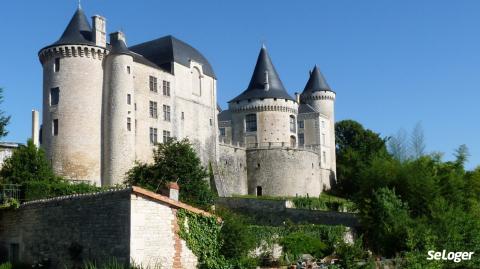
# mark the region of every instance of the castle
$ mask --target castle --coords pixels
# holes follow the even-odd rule
[[[237,194],[270,195],[277,196],[318,195],[325,189],[329,189],[335,181],[334,91],[329,87],[319,69],[315,66],[302,93],[292,97],[286,91],[265,47],[261,48],[251,80],[246,90],[229,102],[228,110],[221,110],[217,103],[216,76],[208,60],[196,49],[171,35],[128,47],[123,32],[112,32],[107,43],[105,18],[97,15],[92,17],[92,27],[80,6],[58,41],[41,49],[39,55],[43,70],[43,117],[41,131],[41,144],[57,173],[75,181],[83,181],[98,185],[112,185],[122,183],[126,172],[137,162],[152,162],[154,145],[172,137],[187,138],[192,142],[204,165],[211,163],[214,171],[216,187],[221,197]]]

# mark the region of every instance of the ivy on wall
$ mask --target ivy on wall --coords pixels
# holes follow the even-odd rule
[[[221,224],[218,222],[216,217],[209,217],[194,213],[180,208],[177,212],[177,216],[180,229],[179,234],[182,239],[185,240],[187,245],[192,252],[197,256],[200,269],[228,269],[232,268],[224,256],[220,254],[220,250],[222,243],[219,237],[221,228]]]

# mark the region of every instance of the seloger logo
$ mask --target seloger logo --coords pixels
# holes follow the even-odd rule
[[[475,252],[449,252],[447,253],[445,249],[441,252],[437,252],[432,250],[428,251],[428,255],[427,260],[447,260],[451,261],[452,260],[456,263],[460,262],[464,260],[471,260],[472,256]]]

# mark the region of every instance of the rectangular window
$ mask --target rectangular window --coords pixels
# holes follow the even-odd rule
[[[163,143],[169,142],[168,141],[169,139],[171,135],[170,136],[170,131],[165,131],[164,129],[163,134]]]
[[[214,125],[213,124],[213,120],[211,119],[208,121],[210,122],[210,126]]]
[[[303,146],[305,144],[304,133],[299,133],[298,136],[299,141],[299,145]]]
[[[322,136],[322,145],[326,145],[326,136],[323,132],[321,138]]]
[[[54,119],[53,122],[52,126],[52,130],[53,136],[57,136],[58,134],[58,119]]]
[[[290,131],[294,133],[296,132],[296,123],[295,116],[291,115],[290,118]]]
[[[130,131],[131,131],[131,119],[129,116],[127,119],[127,130]]]
[[[326,163],[326,153],[324,150],[322,153],[322,159],[324,166]]]
[[[50,89],[50,104],[51,106],[58,105],[59,101],[59,87],[55,87]]]
[[[156,144],[158,142],[157,135],[157,130],[158,132],[157,128],[152,128],[151,126],[150,131],[150,143],[152,144]]]
[[[54,72],[59,72],[60,70],[60,58],[55,58],[54,63]]]
[[[131,72],[130,66],[127,66],[127,73],[130,74]]]
[[[153,76],[150,76],[149,79],[150,91],[154,92],[158,92],[157,85],[157,78]]]
[[[131,94],[127,94],[127,104],[130,105],[131,105]]]
[[[225,136],[226,133],[225,128],[219,128],[220,134],[220,136]]]
[[[322,121],[321,123],[322,129],[325,129],[326,125],[325,121]]]
[[[298,127],[299,129],[303,129],[304,127],[304,121],[302,120],[303,121],[298,121]]]
[[[181,112],[181,118],[183,121],[184,117],[184,112]]]
[[[170,106],[166,105],[163,105],[164,119],[166,121],[170,121]]]
[[[163,95],[168,96],[170,96],[170,82],[168,81],[163,80]]]
[[[150,117],[153,118],[158,118],[157,107],[157,102],[151,101],[149,103],[149,107]]]
[[[257,131],[257,121],[256,114],[248,114],[247,116],[246,114],[245,120],[246,128],[246,132],[253,132]]]

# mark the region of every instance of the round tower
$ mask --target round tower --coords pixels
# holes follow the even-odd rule
[[[110,185],[121,184],[124,180],[125,174],[134,163],[135,159],[135,122],[133,68],[133,53],[129,51],[125,43],[125,37],[122,31],[110,34],[111,53],[107,57],[105,63],[104,104],[103,135],[104,147],[102,185]]]
[[[265,47],[262,47],[250,82],[248,88],[241,94],[229,102],[229,109],[232,113],[232,140],[235,142],[245,143],[247,147],[274,146],[285,146],[296,147],[297,141],[297,135],[296,126],[298,110],[298,104],[286,91],[274,67]]]
[[[43,68],[43,111],[42,146],[45,150],[55,172],[71,180],[78,180],[100,185],[101,163],[101,125],[103,74],[103,59],[108,52],[101,38],[101,33],[105,31],[104,19],[98,16],[93,18],[97,28],[93,31],[82,9],[78,8],[61,37],[57,42],[40,50],[39,58]]]
[[[331,169],[332,173],[330,176],[330,183],[334,183],[336,180],[336,155],[335,148],[336,150],[335,137],[335,124],[334,107],[336,94],[329,86],[319,68],[316,65],[310,73],[310,76],[304,90],[300,96],[300,102],[303,104],[308,104],[321,114],[318,124],[318,138],[319,136],[318,144],[324,148],[325,153],[321,152],[321,158],[327,158],[325,165],[327,169]],[[322,136],[325,132],[326,136],[325,144],[322,140]],[[322,121],[322,116],[327,118],[328,122],[323,120]]]

